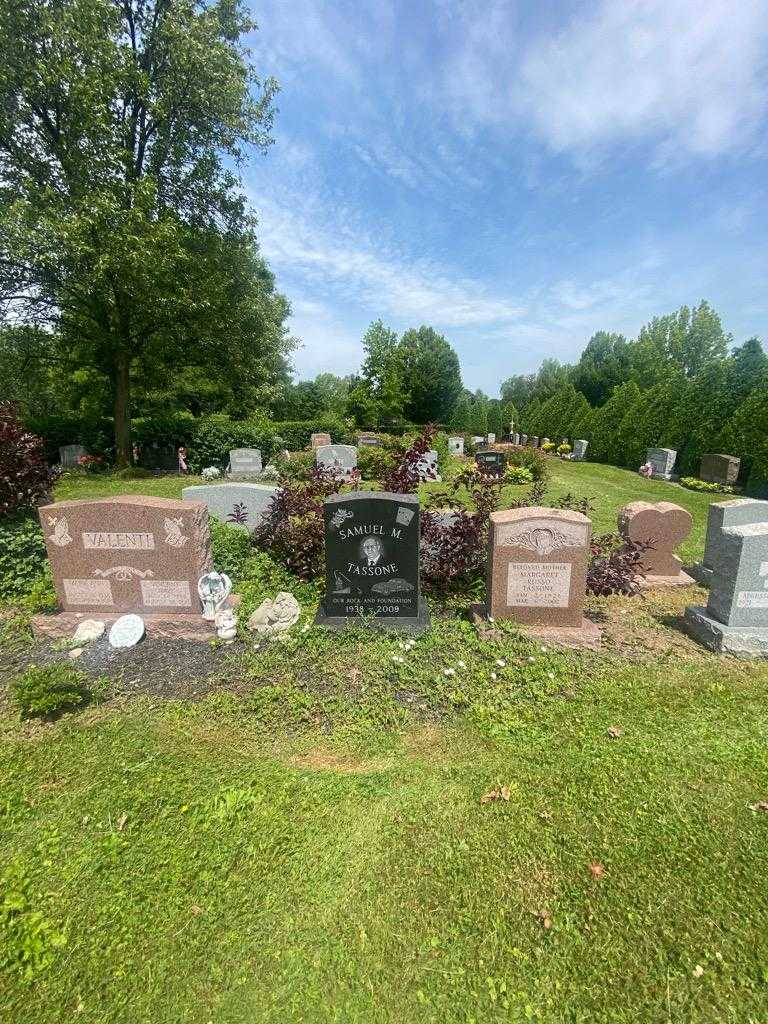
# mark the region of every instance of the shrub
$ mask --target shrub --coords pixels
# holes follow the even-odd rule
[[[251,539],[247,531],[221,522],[213,517],[209,517],[213,564],[217,571],[227,573],[235,583],[245,576],[245,563],[253,553]]]
[[[595,511],[591,501],[586,498],[580,497],[568,492],[553,503],[553,507],[572,511],[576,511],[586,516],[589,516]]]
[[[634,596],[640,593],[639,579],[642,575],[642,555],[651,545],[626,541],[617,534],[608,533],[592,540],[590,561],[587,568],[586,581],[587,592],[600,596],[619,594]]]
[[[541,446],[541,450],[545,453],[550,454],[555,451],[556,445],[553,441],[548,441]]]
[[[12,681],[10,685],[11,698],[23,718],[36,717],[47,718],[82,707],[89,703],[104,689],[105,684],[102,680],[94,684],[86,673],[68,662],[39,666],[30,666],[23,674]]]
[[[294,481],[310,481],[316,466],[316,457],[314,451],[300,451],[291,453],[288,459],[281,455],[276,456],[276,462],[278,470],[278,478]],[[264,472],[260,475],[264,478]]]
[[[42,531],[36,515],[27,512],[10,517],[0,519],[0,602],[15,602],[23,599],[31,593],[35,587],[39,587],[45,582],[48,565],[46,547]]]
[[[321,574],[324,567],[324,521],[323,506],[325,498],[340,491],[344,481],[337,480],[332,472],[314,468],[308,482],[285,477],[281,479],[281,487],[266,511],[261,523],[252,534],[254,543],[268,550],[277,561],[301,578],[308,580]]]
[[[190,466],[194,472],[199,472],[205,466],[225,467],[230,449],[242,447],[252,447],[260,450],[264,462],[271,460],[276,453],[286,448],[297,451],[307,448],[312,433],[329,432],[336,443],[342,443],[349,438],[346,424],[331,417],[309,421],[282,421],[267,423],[261,420],[233,420],[224,415],[211,415],[197,421],[189,439]]]
[[[505,471],[504,478],[504,483],[513,485],[530,484],[533,480],[533,476],[530,470],[524,466],[508,465]]]
[[[490,515],[499,508],[501,492],[506,483],[505,477],[496,477],[481,473],[475,465],[467,468],[454,479],[449,489],[431,493],[428,499],[430,507],[422,512],[421,521],[422,541],[421,562],[424,579],[436,587],[445,587],[462,578],[479,578],[485,569]],[[535,481],[529,493],[510,506],[514,508],[542,504],[545,486],[543,481]],[[459,504],[459,492],[464,489],[469,493],[470,509]],[[445,511],[451,512],[450,522],[446,521]]]
[[[730,494],[734,493],[734,488],[729,485],[720,484],[715,482],[707,482],[694,477],[681,477],[679,483],[685,487],[692,490],[704,492]]]
[[[419,465],[425,453],[434,447],[433,443],[437,432],[435,425],[429,424],[423,430],[410,444],[396,465],[382,480],[382,489],[389,492],[403,494],[416,492],[421,481]]]
[[[78,457],[78,467],[87,473],[96,473],[104,471],[107,467],[104,456],[91,454]]]
[[[50,500],[50,491],[57,474],[45,461],[42,439],[24,430],[12,403],[1,403],[0,408],[0,517],[10,515],[20,510],[34,507]]]
[[[546,480],[549,473],[549,466],[546,459],[539,450],[527,447],[521,446],[510,450],[507,459],[507,466],[517,466],[527,468],[530,472],[534,481]]]
[[[358,447],[358,468],[363,479],[381,481],[390,475],[402,459],[408,449],[408,439],[391,435],[378,435],[382,444],[375,446],[364,446]]]
[[[567,455],[572,452],[572,448],[570,444],[566,443],[561,443],[557,448],[557,454],[561,456]]]

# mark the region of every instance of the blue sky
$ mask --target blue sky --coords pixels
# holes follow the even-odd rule
[[[262,249],[293,309],[291,331],[304,342],[294,358],[298,378],[355,371],[362,361],[361,337],[370,321],[379,317],[398,331],[427,322],[446,335],[459,353],[465,384],[497,395],[499,382],[514,373],[533,371],[545,356],[573,362],[596,329],[618,330],[632,337],[649,318],[706,298],[713,304],[738,343],[755,334],[768,341],[768,2],[761,0],[592,0],[588,2],[465,0],[267,0],[252,7],[260,28],[251,42],[257,68],[281,81],[274,145],[246,167],[245,182],[259,220]]]

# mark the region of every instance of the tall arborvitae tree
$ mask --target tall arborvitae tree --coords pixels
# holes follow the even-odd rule
[[[406,395],[405,408],[406,416],[413,422],[421,424],[432,422],[446,423],[450,418],[455,404],[462,392],[461,372],[458,357],[448,341],[431,327],[423,326],[405,331],[397,348]]]
[[[141,362],[185,363],[200,345],[216,352],[207,365],[259,366],[260,358],[284,347],[285,302],[274,304],[264,266],[258,266],[253,231],[233,170],[248,146],[263,149],[270,143],[275,82],[257,78],[239,41],[255,27],[242,0],[203,0],[182,4],[167,0],[19,0],[0,6],[0,295],[16,315],[36,324],[53,326],[67,347],[72,364],[94,368],[108,380],[112,395],[117,462],[128,463],[131,449],[132,384]],[[233,298],[231,291],[233,263],[244,256],[254,271]]]

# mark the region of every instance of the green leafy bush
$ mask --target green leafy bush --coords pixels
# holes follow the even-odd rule
[[[534,478],[531,470],[524,466],[508,465],[505,471],[504,478],[505,483],[510,484],[528,484],[532,483]]]
[[[541,450],[546,453],[551,453],[555,451],[556,447],[555,443],[551,441],[548,441],[541,446]]]
[[[221,522],[213,517],[209,517],[213,564],[217,571],[227,573],[236,585],[244,576],[246,571],[246,563],[253,553],[251,541],[248,531]]]
[[[732,494],[734,491],[733,486],[720,484],[715,482],[707,482],[694,477],[681,477],[680,484],[691,490],[714,493]]]
[[[351,439],[345,423],[332,418],[325,418],[309,421],[280,421],[269,423],[263,421],[247,420],[235,421],[224,415],[211,415],[198,420],[189,441],[189,464],[193,472],[199,473],[203,467],[216,466],[223,469],[227,465],[229,451],[234,448],[249,447],[259,449],[264,463],[269,461],[282,450],[301,451],[309,445],[311,433],[329,432],[335,443],[343,443]]]
[[[527,447],[518,447],[509,452],[507,462],[507,467],[523,467],[530,471],[533,481],[545,481],[549,474],[549,468],[548,461],[539,450]]]
[[[572,449],[571,445],[567,443],[561,443],[557,448],[557,454],[563,456],[571,453]]]
[[[35,587],[39,587],[45,582],[48,564],[44,538],[36,514],[27,513],[0,519],[0,601],[7,602],[18,601],[28,596]]]
[[[30,666],[23,674],[12,681],[9,688],[12,700],[23,718],[36,717],[49,717],[80,708],[91,702],[104,688],[104,682],[94,683],[86,673],[67,662],[41,666]]]
[[[406,437],[397,437],[390,435],[379,435],[382,444],[375,446],[358,446],[358,458],[357,463],[362,479],[369,481],[381,481],[390,474],[401,460],[408,447],[408,443]]]
[[[152,471],[141,467],[126,467],[112,471],[112,475],[115,479],[130,480],[139,480],[154,477]]]

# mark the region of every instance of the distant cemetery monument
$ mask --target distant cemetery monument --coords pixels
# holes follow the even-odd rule
[[[651,476],[655,479],[662,479],[668,481],[675,479],[673,475],[673,470],[677,456],[677,451],[671,449],[661,448],[647,448],[646,461],[652,468]]]
[[[704,481],[730,487],[736,483],[739,475],[741,460],[737,457],[729,455],[708,453],[703,455],[700,464],[699,478]]]
[[[229,475],[242,477],[253,476],[258,476],[262,471],[262,458],[261,451],[257,449],[247,448],[234,449],[229,451],[229,463],[227,471]]]

